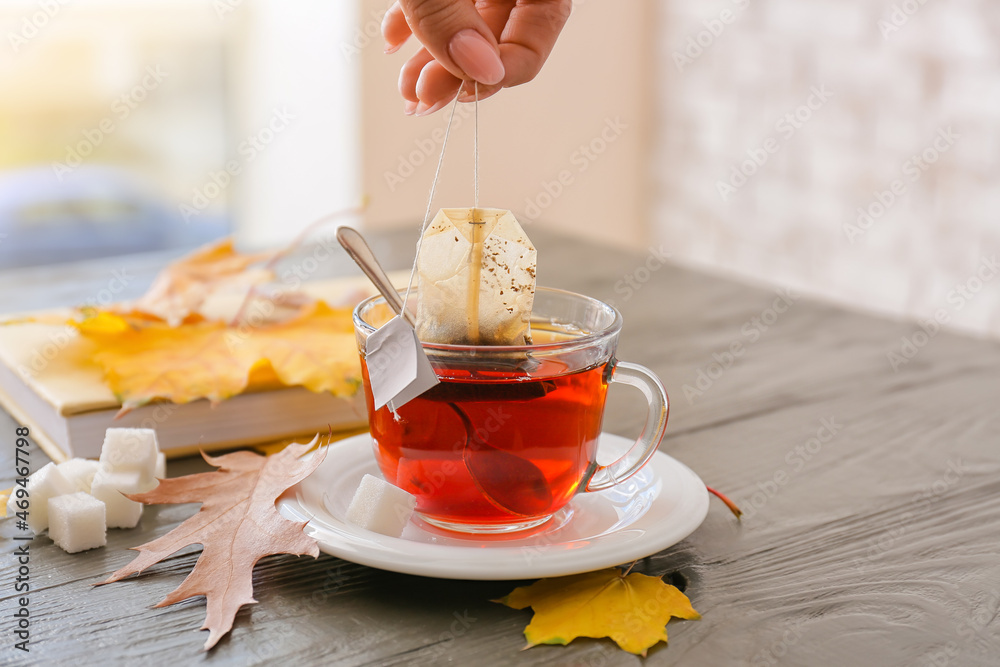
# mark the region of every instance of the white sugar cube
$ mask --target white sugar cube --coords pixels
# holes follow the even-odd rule
[[[98,461],[79,458],[74,458],[59,464],[57,468],[70,483],[74,485],[74,490],[90,493],[93,479],[100,465]]]
[[[139,472],[144,483],[152,481],[154,477],[158,446],[154,429],[122,428],[109,428],[107,430],[100,457],[101,467],[113,472]]]
[[[15,504],[20,501],[27,501],[27,496],[19,496],[18,491],[20,490],[26,493],[26,490],[19,486],[15,485],[10,491],[10,495],[6,504],[7,518],[15,517],[15,513],[23,511]]]
[[[363,478],[348,508],[346,517],[347,521],[371,531],[394,537],[400,537],[416,506],[416,498],[407,492],[377,477],[367,474]]]
[[[111,528],[132,528],[136,526],[141,516],[143,508],[142,504],[125,497],[123,493],[131,494],[146,492],[157,485],[156,481],[144,482],[139,471],[115,472],[102,468],[97,473],[94,478],[91,492],[94,498],[104,503],[106,507],[106,525]]]
[[[29,505],[27,524],[36,535],[49,528],[48,510],[48,500],[77,491],[74,485],[58,470],[56,464],[50,462],[30,476],[27,485]],[[12,498],[16,498],[16,486]]]
[[[154,470],[154,477],[158,479],[166,479],[166,463],[165,454],[162,452],[158,452],[156,456],[156,462]]]
[[[47,509],[50,521],[49,536],[53,542],[70,554],[106,545],[105,504],[83,492],[76,492],[49,499]]]

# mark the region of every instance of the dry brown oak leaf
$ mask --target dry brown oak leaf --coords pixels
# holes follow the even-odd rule
[[[232,628],[236,613],[241,606],[258,602],[253,598],[252,571],[259,558],[274,554],[319,556],[317,542],[302,531],[306,523],[286,520],[276,510],[275,501],[285,490],[302,480],[315,470],[325,456],[326,448],[322,447],[307,460],[299,458],[315,444],[315,439],[309,444],[293,444],[268,458],[249,451],[240,451],[215,457],[202,454],[206,461],[220,470],[163,480],[153,491],[126,496],[145,504],[165,504],[202,503],[200,511],[162,537],[133,549],[141,553],[133,561],[97,585],[111,583],[137,573],[190,545],[201,543],[203,550],[194,568],[182,584],[154,607],[163,607],[197,596],[206,596],[207,614],[203,628],[211,631],[204,650],[212,648]]]

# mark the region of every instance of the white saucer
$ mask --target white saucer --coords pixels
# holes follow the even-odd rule
[[[365,473],[382,477],[375,460],[370,434],[362,434],[332,444],[323,463],[312,475],[287,491],[278,502],[278,511],[289,520],[308,521],[305,532],[317,540],[321,551],[357,563],[395,572],[449,579],[497,580],[528,579],[576,574],[625,563],[659,552],[685,538],[701,524],[708,512],[709,500],[705,484],[691,469],[659,451],[641,471],[617,487],[602,492],[579,494],[543,527],[511,536],[466,536],[438,529],[414,517],[400,538],[387,537],[345,522],[346,510]],[[602,462],[610,451],[625,451],[633,442],[622,437],[603,433],[599,442]]]

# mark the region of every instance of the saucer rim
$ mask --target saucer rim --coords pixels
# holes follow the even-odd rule
[[[655,531],[641,524],[653,521],[658,502],[665,503],[662,485],[647,510],[633,522],[612,532],[594,536],[603,540],[571,551],[556,551],[533,562],[523,562],[523,553],[531,545],[505,546],[499,540],[496,546],[466,546],[421,542],[378,534],[338,520],[335,525],[318,518],[319,513],[310,511],[313,504],[305,501],[302,487],[310,482],[308,478],[289,488],[278,500],[276,507],[285,518],[306,522],[306,532],[317,541],[320,551],[348,561],[397,573],[445,579],[506,581],[569,575],[592,571],[650,556],[685,539],[703,523],[709,508],[709,494],[703,481],[687,466],[662,451],[657,451],[648,464],[655,478],[662,479],[666,470],[681,478],[677,507],[668,524]],[[370,452],[371,433],[361,433],[331,444],[327,449],[328,457],[343,449],[364,449]],[[643,535],[625,544],[616,544],[614,539],[606,538],[630,529],[644,529]],[[629,442],[633,440],[602,431],[601,438],[611,438]],[[482,556],[488,552],[492,562],[483,562]],[[323,514],[330,514],[326,508],[320,508]],[[563,540],[550,545],[568,544]],[[508,555],[506,562],[495,562]],[[313,457],[315,451],[302,458]]]

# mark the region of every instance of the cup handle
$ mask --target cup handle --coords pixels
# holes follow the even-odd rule
[[[592,492],[607,489],[629,478],[641,469],[655,453],[664,435],[669,413],[669,399],[661,382],[650,370],[640,365],[624,362],[615,362],[610,382],[626,384],[638,388],[646,398],[649,408],[645,425],[636,443],[623,455],[617,460],[606,466],[598,465],[585,486],[584,492]]]

